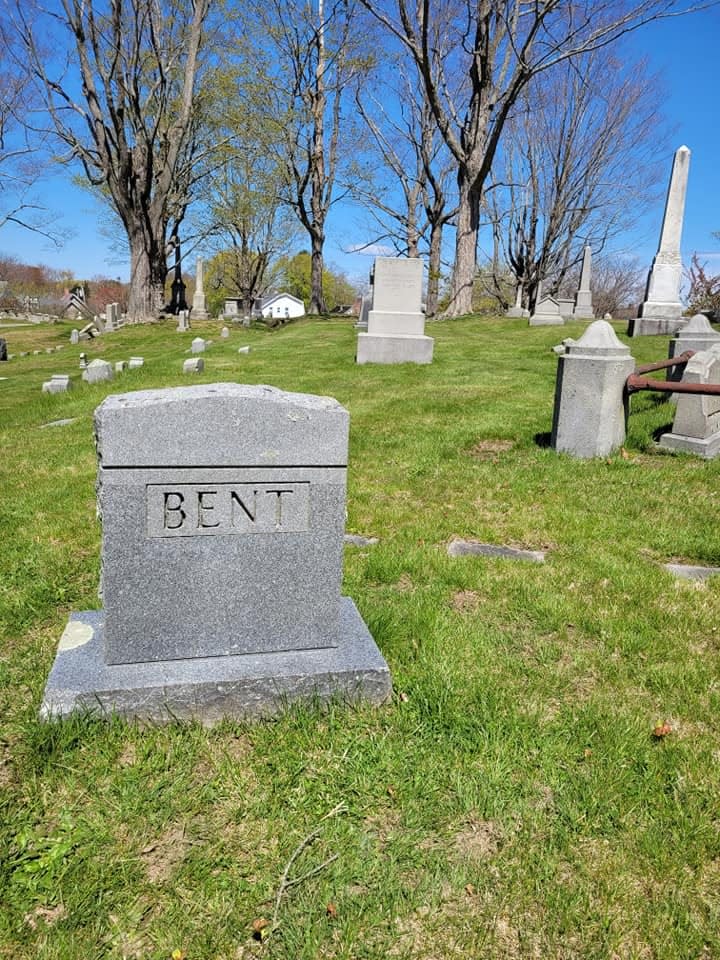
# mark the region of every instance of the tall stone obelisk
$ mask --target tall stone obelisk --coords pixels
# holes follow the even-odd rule
[[[665,209],[659,247],[648,277],[645,300],[640,306],[638,318],[630,322],[629,335],[634,336],[675,333],[685,322],[682,316],[683,308],[679,298],[682,270],[680,247],[691,151],[684,144],[675,152]]]
[[[203,263],[202,258],[198,257],[196,263],[196,288],[193,296],[192,315],[192,320],[201,319],[208,319],[209,315],[207,309],[206,298],[203,285]]]
[[[592,252],[590,247],[587,243],[584,248],[579,287],[575,298],[575,302],[573,310],[573,317],[579,319],[585,319],[590,320],[594,319],[594,310],[592,300],[591,279]]]

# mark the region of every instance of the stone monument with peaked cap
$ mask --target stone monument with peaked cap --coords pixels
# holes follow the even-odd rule
[[[224,716],[249,717],[272,715],[292,701],[342,699],[383,702],[392,692],[389,670],[351,598],[341,596],[349,419],[347,411],[333,398],[285,392],[272,387],[220,383],[111,395],[95,411],[95,426],[99,465],[97,490],[102,529],[101,610],[71,614],[44,695],[42,715],[55,716],[86,709],[159,721],[193,717],[210,724]]]
[[[645,300],[640,306],[638,318],[630,321],[628,334],[634,336],[675,333],[684,323],[679,295],[682,276],[682,262],[680,248],[691,151],[686,146],[682,146],[675,152],[662,226],[659,248],[648,276]]]
[[[566,351],[558,360],[551,444],[555,450],[583,459],[609,455],[624,443],[627,406],[625,386],[627,378],[634,369],[634,361],[627,346],[620,342],[610,324],[604,320],[597,320],[590,324],[581,338],[566,347]]]
[[[544,294],[544,281],[540,281],[538,285],[534,310],[529,318],[529,325],[533,326],[540,325],[563,325],[565,321],[560,310],[560,304],[556,298]]]
[[[594,310],[592,301],[591,282],[592,253],[590,245],[586,244],[583,251],[583,256],[579,287],[576,294],[573,312],[573,317],[577,319],[586,319],[590,320],[594,319]]]
[[[195,292],[193,296],[192,315],[192,320],[204,319],[208,319],[209,315],[207,309],[206,295],[204,291],[203,264],[202,258],[198,257],[196,263],[196,285]]]

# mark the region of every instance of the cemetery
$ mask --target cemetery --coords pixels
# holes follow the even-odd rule
[[[673,394],[674,384],[717,381],[715,331],[696,317],[674,336],[627,337],[625,323],[566,318],[561,349],[556,325],[531,327],[520,317],[427,323],[432,362],[356,362],[359,331],[351,319],[301,319],[270,331],[201,320],[178,332],[175,318],[70,342],[73,320],[1,330],[9,351],[0,386],[3,509],[0,596],[3,665],[0,779],[4,800],[1,942],[18,956],[237,957],[650,955],[712,956],[716,946],[717,669],[720,559],[713,522],[720,460],[663,439],[690,435],[698,449],[717,433],[717,397]],[[596,403],[602,448],[585,458],[564,447],[578,442],[577,409],[586,387],[620,404],[619,415]],[[670,355],[678,378],[664,391],[623,394],[628,380]],[[369,302],[367,332],[378,334]],[[569,393],[558,408],[558,379]]]
[[[720,956],[720,541],[720,259],[713,93],[720,0],[633,0],[620,4],[377,2],[342,4],[196,0],[69,0],[49,5],[7,0],[0,71],[0,960],[717,960]]]

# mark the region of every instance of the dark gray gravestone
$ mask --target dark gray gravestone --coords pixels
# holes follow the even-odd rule
[[[194,716],[207,723],[225,716],[255,716],[276,713],[287,700],[339,697],[382,702],[390,693],[389,671],[351,599],[340,596],[349,416],[332,398],[286,393],[270,387],[218,384],[131,393],[107,398],[95,412],[99,464],[98,495],[103,527],[101,593],[105,611],[71,617],[46,689],[43,712],[50,716],[93,707],[151,719]]]
[[[0,338],[0,361],[7,361],[8,359],[7,343],[4,338]]]

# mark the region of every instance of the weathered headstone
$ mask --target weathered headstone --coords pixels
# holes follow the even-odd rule
[[[583,459],[609,455],[624,443],[627,409],[625,382],[634,368],[634,361],[627,347],[620,342],[610,324],[603,320],[597,320],[590,324],[581,338],[567,347],[565,353],[558,360],[551,443],[555,450]]]
[[[594,318],[594,309],[592,299],[591,283],[592,261],[592,254],[591,247],[586,243],[583,252],[583,258],[579,286],[574,302],[573,315],[574,319],[591,320]]]
[[[116,362],[114,368],[116,373],[121,373],[125,371],[128,367],[128,362],[123,360]]]
[[[228,326],[223,326],[221,330],[221,337],[224,339],[228,338],[230,334],[229,328],[226,327]]]
[[[708,459],[716,457],[720,452],[720,395],[695,395],[678,393],[676,410],[671,433],[662,434],[659,445],[667,449],[695,454]],[[720,384],[720,344],[716,344],[706,350],[697,352],[688,362],[682,377],[682,383]]]
[[[198,337],[194,338],[191,344],[191,352],[195,354],[204,352],[206,345],[206,341],[202,338]]]
[[[670,342],[668,355],[670,359],[679,355],[688,350],[701,351],[708,349],[716,344],[720,343],[720,334],[714,330],[706,316],[702,314],[696,314],[679,330]]]
[[[90,362],[87,366],[82,375],[82,379],[91,384],[111,380],[113,379],[113,370],[112,365],[108,362],[99,358]]]
[[[249,354],[251,351],[251,347],[247,345],[242,347],[238,348],[238,353],[241,354]]]
[[[372,308],[372,296],[369,294],[362,296],[359,316],[354,328],[366,331],[368,330],[368,319],[369,313]]]
[[[114,332],[118,330],[120,325],[120,312],[119,303],[115,302],[106,305],[105,316],[105,330],[108,332]]]
[[[537,300],[534,311],[528,321],[530,326],[543,325],[563,325],[565,321],[561,313],[560,305],[557,299],[550,296],[545,296]]]
[[[160,721],[193,716],[208,724],[225,716],[250,717],[278,713],[288,701],[342,698],[382,703],[392,691],[388,669],[351,599],[340,596],[349,416],[332,398],[285,393],[270,387],[217,384],[109,396],[96,412],[99,514],[102,518],[102,610],[73,615],[64,633],[44,695],[42,715],[57,716],[88,708]]]
[[[198,319],[207,319],[209,315],[207,311],[206,297],[203,284],[203,261],[199,256],[196,262],[196,288],[193,296],[192,315],[193,320]]]
[[[184,361],[183,366],[183,373],[199,373],[204,371],[204,361],[202,357],[198,357],[196,358],[190,358]]]
[[[188,310],[180,310],[178,313],[178,323],[176,329],[177,332],[187,332],[190,328],[189,314]]]
[[[51,376],[50,380],[42,383],[42,393],[53,393],[51,394],[66,392],[72,388],[72,384],[69,375],[60,375],[56,374]]]
[[[144,358],[137,356],[131,356],[128,363],[128,369],[136,369],[144,366]]]
[[[394,364],[408,362],[427,364],[432,362],[434,339],[424,335],[425,316],[421,309],[422,295],[423,261],[416,258],[405,259],[380,257],[375,259],[374,268],[373,304],[368,314],[368,330],[358,334],[357,364],[373,363]]]
[[[638,317],[630,321],[629,336],[668,334],[676,332],[684,322],[682,318],[683,308],[680,302],[680,287],[682,278],[681,239],[691,151],[684,145],[675,152],[663,220],[659,248],[648,276],[645,299],[640,307]]]
[[[70,337],[70,343],[74,345],[78,344],[80,338],[78,329],[72,329]]]
[[[88,365],[87,359],[87,355],[83,352],[79,356],[79,365],[80,369],[86,369]]]

